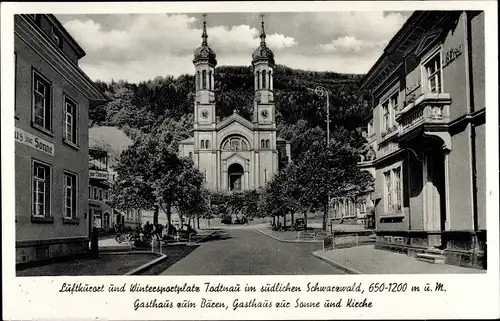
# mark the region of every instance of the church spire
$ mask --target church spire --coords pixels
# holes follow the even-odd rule
[[[261,19],[261,32],[260,36],[261,40],[261,45],[264,46],[266,45],[265,40],[266,36],[264,26],[264,14],[262,14],[260,15]]]
[[[206,18],[207,14],[205,13],[203,13],[203,27],[202,40],[203,38],[202,45],[208,46],[207,39],[208,37],[206,29]]]

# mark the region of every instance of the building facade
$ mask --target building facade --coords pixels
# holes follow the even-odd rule
[[[86,54],[52,14],[23,15],[14,16],[15,100],[15,174],[16,204],[15,212],[16,240],[16,264],[87,252],[88,248],[88,155],[88,109],[91,104],[99,105],[106,102],[107,98],[78,66],[78,60]]]
[[[110,164],[108,152],[103,150],[90,148],[89,151],[89,216],[92,218],[89,230],[95,227],[102,233],[115,232],[115,227],[126,227],[134,229],[141,224],[141,210],[129,209],[124,211],[115,209],[111,205],[111,187],[117,177]]]
[[[101,231],[106,232],[113,230],[114,224],[123,225],[120,217],[118,220],[114,219],[114,212],[112,208],[109,204],[110,198],[110,193],[111,181],[110,174],[108,170],[108,153],[105,151],[93,149],[89,149],[89,182],[88,186],[89,196],[89,215],[91,219],[90,230],[94,227]]]
[[[454,11],[439,12],[433,11],[416,11],[390,42],[379,59],[363,79],[361,84],[362,88],[370,91],[373,99],[373,117],[367,122],[368,138],[377,153],[373,161],[376,181],[375,192],[377,247],[406,253],[428,260],[444,259],[446,263],[462,266],[484,268],[486,263],[486,190],[485,149],[485,109],[484,12]]]
[[[273,94],[273,69],[275,64],[273,52],[266,46],[264,26],[262,21],[261,40],[260,46],[253,52],[252,61],[255,80],[255,96],[253,118],[251,122],[236,113],[221,121],[217,120],[216,113],[214,79],[214,73],[217,62],[216,55],[208,45],[205,20],[203,26],[202,45],[195,50],[193,62],[195,66],[196,76],[196,95],[194,111],[193,136],[181,142],[179,148],[180,156],[189,157],[193,160],[195,165],[205,176],[205,184],[208,189],[214,191],[227,191],[255,189],[265,185],[279,169],[280,158],[290,158],[290,145],[284,140],[277,138],[276,131],[275,108]]]

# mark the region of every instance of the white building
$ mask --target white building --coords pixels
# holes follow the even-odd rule
[[[273,94],[273,83],[274,53],[266,46],[264,24],[262,20],[261,39],[260,46],[255,50],[252,56],[252,62],[255,79],[255,97],[253,117],[252,121],[246,120],[235,112],[229,117],[219,122],[216,116],[216,112],[214,88],[214,72],[217,62],[215,53],[207,44],[206,21],[203,24],[202,45],[194,51],[194,61],[196,76],[196,97],[194,111],[193,136],[181,142],[179,148],[179,152],[181,156],[192,158],[196,167],[205,175],[206,188],[216,191],[248,190],[257,188],[265,185],[279,169],[279,158],[286,156],[290,160],[290,145],[285,141],[277,138],[276,132],[275,109]]]

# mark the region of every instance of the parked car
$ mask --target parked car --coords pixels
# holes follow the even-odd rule
[[[304,219],[300,218],[298,220],[297,218],[294,225],[294,229],[297,230],[304,230],[305,228],[305,223]]]
[[[249,221],[248,220],[244,215],[242,218],[236,218],[236,221],[235,219],[234,224],[245,224]]]

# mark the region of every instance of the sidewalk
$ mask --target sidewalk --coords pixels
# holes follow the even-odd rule
[[[312,242],[317,243],[317,242],[321,243],[323,240],[312,240],[307,239],[303,240],[298,239],[298,231],[273,231],[270,227],[266,226],[265,227],[255,228],[258,232],[262,234],[270,237],[278,241],[283,242],[298,242],[307,243]],[[334,224],[333,227],[334,232],[348,232],[350,233],[367,231],[363,225],[356,225],[338,224]],[[320,229],[322,224],[312,224],[308,226],[309,228]]]
[[[487,273],[483,270],[467,268],[444,264],[434,264],[422,262],[412,257],[403,254],[382,250],[375,249],[373,245],[364,245],[350,248],[332,250],[323,252],[322,250],[313,252],[313,255],[350,274],[438,274],[455,273],[459,274],[466,273]]]

